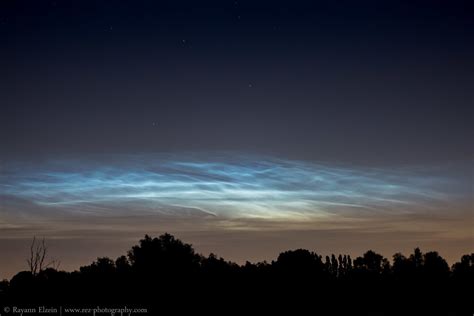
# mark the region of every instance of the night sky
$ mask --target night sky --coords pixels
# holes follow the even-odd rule
[[[45,236],[52,246],[50,252],[61,260],[65,269],[75,269],[99,256],[119,256],[146,233],[159,234],[168,231],[206,253],[213,252],[235,261],[272,259],[287,248],[304,247],[321,253],[344,252],[357,254],[371,248],[388,256],[398,251],[408,252],[417,246],[437,250],[452,262],[474,248],[473,180],[474,92],[474,6],[471,1],[36,1],[4,0],[0,6],[0,249],[7,259],[0,264],[0,280],[26,267],[24,260],[32,236]]]

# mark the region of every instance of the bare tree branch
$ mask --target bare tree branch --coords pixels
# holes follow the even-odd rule
[[[28,267],[32,275],[36,275],[45,269],[48,268],[58,269],[60,265],[60,261],[54,260],[54,259],[45,264],[48,252],[48,248],[47,248],[44,236],[40,244],[35,236],[32,241],[30,248],[30,256],[27,260]]]

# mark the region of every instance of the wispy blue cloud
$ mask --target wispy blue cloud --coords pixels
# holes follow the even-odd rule
[[[105,210],[112,212],[142,210],[179,216],[183,210],[195,209],[211,216],[230,218],[285,220],[292,221],[321,219],[337,215],[363,216],[369,214],[417,212],[438,208],[440,204],[454,199],[454,194],[450,192],[453,180],[444,175],[428,173],[420,169],[384,169],[354,168],[260,156],[234,156],[227,154],[214,156],[192,155],[155,155],[111,156],[78,160],[61,160],[42,163],[6,166],[0,177],[0,191],[3,196],[24,200],[38,206],[56,210],[98,212]]]

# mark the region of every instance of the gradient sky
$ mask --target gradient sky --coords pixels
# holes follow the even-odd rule
[[[118,256],[145,234],[174,233],[206,254],[211,251],[235,261],[273,259],[282,250],[301,246],[324,254],[334,252],[357,254],[371,248],[387,256],[419,246],[440,251],[451,262],[474,249],[473,179],[474,91],[474,5],[469,1],[35,1],[7,0],[0,2],[0,249],[6,255],[0,264],[0,279],[24,268],[29,239],[35,235],[49,238],[52,252],[68,270],[86,264],[99,255]]]

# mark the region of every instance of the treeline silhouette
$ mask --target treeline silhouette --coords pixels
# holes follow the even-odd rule
[[[146,236],[124,256],[120,256],[115,260],[105,257],[99,258],[91,264],[73,272],[59,271],[53,268],[20,272],[13,277],[0,283],[0,302],[14,304],[109,305],[123,305],[147,307],[153,316],[165,311],[175,314],[186,312],[213,314],[267,314],[285,312],[290,315],[310,314],[317,315],[473,315],[474,254],[465,255],[451,267],[436,251],[423,253],[418,247],[408,257],[397,252],[391,261],[370,250],[356,258],[346,255],[323,256],[304,249],[285,251],[272,262],[247,263],[240,265],[227,261],[213,254],[206,257],[196,253],[192,247],[169,234],[165,234],[157,238]]]

